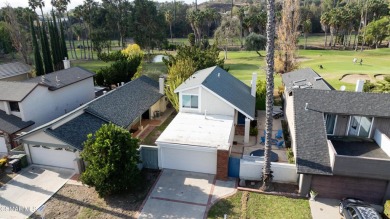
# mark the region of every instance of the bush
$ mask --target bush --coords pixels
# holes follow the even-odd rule
[[[390,219],[390,200],[388,200],[385,202],[384,209],[384,216],[389,219]]]
[[[290,134],[288,130],[289,130],[288,128],[288,124],[285,120],[281,120],[283,133],[283,137],[285,141],[285,144],[286,148],[290,148],[291,146]]]
[[[140,184],[140,170],[138,169],[139,157],[138,147],[139,140],[132,137],[129,131],[110,123],[111,124],[105,124],[93,135],[89,133],[87,140],[84,144],[84,149],[81,153],[81,156],[88,164],[85,171],[81,176],[81,180],[85,185],[93,186],[100,196],[104,196],[116,193],[120,193],[126,191],[133,191],[137,189]]]
[[[250,136],[257,136],[258,135],[258,131],[257,127],[250,127]]]
[[[266,37],[262,35],[251,32],[246,38],[245,41],[245,50],[250,51],[255,51],[257,52],[261,50],[265,50],[266,42]]]
[[[1,159],[0,160],[0,167],[1,169],[5,167],[7,163],[8,159],[9,158],[5,157]]]
[[[293,152],[291,147],[289,148],[287,148],[286,153],[287,154],[288,162],[291,164],[295,164],[295,161]]]

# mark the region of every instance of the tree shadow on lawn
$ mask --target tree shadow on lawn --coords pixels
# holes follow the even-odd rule
[[[225,64],[226,67],[229,67],[229,72],[238,70],[245,70],[252,71],[256,71],[260,70],[262,66],[260,65],[261,61],[260,63],[259,61],[259,65],[251,64],[240,63],[238,64]],[[248,74],[251,73],[253,72],[248,72]]]
[[[235,207],[229,199],[224,199],[220,200],[214,205],[209,210],[207,218],[224,218],[224,216],[225,214],[229,216],[229,218],[239,218],[240,216],[240,211],[236,211],[239,209],[235,209]]]

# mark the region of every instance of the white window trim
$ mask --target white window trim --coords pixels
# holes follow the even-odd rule
[[[325,127],[326,130],[326,119],[327,115],[333,115],[337,116],[335,117],[335,121],[332,133],[331,134],[325,133],[329,136],[334,136],[337,124],[338,116],[339,115],[325,113],[324,119]]]
[[[349,134],[350,126],[352,119],[353,116],[357,116],[360,117],[359,124],[358,133],[357,131],[357,136],[360,137],[359,135],[360,133],[361,125],[360,121],[361,123],[361,117],[368,117],[369,119],[369,116],[364,116],[354,115],[350,115],[349,118],[349,120],[347,128],[346,136],[352,136],[350,135]],[[375,117],[371,117],[372,119],[370,126],[370,130],[368,134],[369,134],[367,138],[371,138],[370,137],[372,134],[372,129],[374,122]]]
[[[201,87],[198,87],[198,93],[196,94],[190,93],[180,92],[179,95],[179,111],[185,110],[186,111],[199,112],[200,114],[201,110],[201,101],[202,103]],[[187,95],[198,96],[198,108],[187,108],[183,107],[182,102],[183,104],[183,95]]]

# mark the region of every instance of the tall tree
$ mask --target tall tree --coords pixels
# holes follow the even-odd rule
[[[274,77],[274,53],[275,21],[275,0],[267,0],[267,24],[266,28],[267,38],[267,42],[266,51],[267,49],[266,60],[267,67],[266,74],[266,125],[265,145],[264,160],[264,164],[262,176],[263,184],[261,188],[264,191],[269,191],[273,189],[272,184],[272,179],[273,177],[271,169],[271,161],[270,157],[271,149],[272,127],[273,119],[272,115],[273,113],[273,109]]]
[[[61,53],[62,58],[68,57],[68,54],[66,46],[64,31],[64,26],[63,28],[64,22],[62,22],[62,19],[67,11],[67,6],[70,2],[70,0],[51,0],[51,3],[56,9],[59,14],[60,31],[61,35],[60,34],[61,39],[61,43],[60,41],[61,46],[62,54]],[[69,39],[69,45],[71,48],[71,39]],[[68,18],[66,23],[70,23],[69,18],[68,16]],[[73,57],[72,50],[72,48],[70,51]],[[69,36],[69,31],[68,33],[68,38]]]
[[[305,51],[307,46],[307,41],[308,35],[311,31],[312,29],[312,25],[311,18],[310,20],[309,18],[305,20],[302,25],[303,30],[304,34],[305,42],[304,47]]]
[[[324,31],[325,37],[324,48],[328,47],[327,46],[327,33],[329,28],[330,16],[329,12],[324,12],[321,16],[320,21],[321,19],[320,23],[321,21],[322,28]]]
[[[51,52],[49,47],[50,47],[47,35],[46,29],[46,25],[44,24],[43,24],[40,31],[41,37],[40,36],[41,41],[42,53],[44,66],[45,68],[45,74],[53,72],[53,64],[51,56]]]
[[[169,24],[170,32],[171,41],[173,44],[173,36],[172,29],[172,25],[174,18],[172,12],[169,10],[165,12],[165,19],[168,24]]]
[[[133,28],[132,32],[136,43],[142,47],[140,48],[146,49],[149,51],[157,46],[162,44],[165,39],[165,31],[167,31],[160,27],[164,27],[164,14],[163,14],[157,10],[155,2],[148,0],[135,0],[132,14],[133,16],[132,18]]]
[[[33,24],[33,20],[30,18],[31,31],[33,47],[34,55],[35,66],[35,70],[36,76],[39,76],[44,74],[44,71],[42,62],[42,58],[41,56],[39,47],[35,31],[35,28]]]
[[[296,56],[297,45],[299,33],[298,30],[300,19],[299,0],[287,0],[283,2],[282,16],[278,26],[278,37],[277,44],[278,48],[276,70],[278,72],[285,73],[291,71],[297,67]]]
[[[239,21],[237,17],[225,16],[222,21],[221,25],[217,28],[214,34],[214,38],[218,45],[222,46],[224,51],[225,56],[225,60],[228,59],[227,52],[228,45],[233,39],[235,37],[239,36],[240,32],[240,28]]]
[[[16,16],[15,10],[11,7],[7,5],[4,10],[4,17],[6,24],[6,29],[9,31],[12,42],[13,47],[19,52],[22,57],[24,62],[27,64],[31,64],[29,56],[31,52],[30,42],[29,41],[30,37],[28,37],[28,33],[20,24]]]

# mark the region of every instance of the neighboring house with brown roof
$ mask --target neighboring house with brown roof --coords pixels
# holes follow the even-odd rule
[[[62,70],[20,82],[0,81],[0,153],[7,153],[8,149],[12,148],[15,144],[12,139],[22,130],[26,131],[43,124],[65,114],[70,111],[93,99],[94,99],[94,86],[93,79],[94,73],[78,67]]]
[[[31,78],[32,67],[26,64],[19,62],[13,62],[11,63],[1,64],[0,67],[0,81],[22,81]]]
[[[346,197],[356,197],[377,204],[381,204],[390,197],[390,94],[369,93],[361,92],[339,91],[335,90],[315,72],[310,69],[302,69],[282,75],[285,88],[285,112],[288,122],[297,169],[299,176],[300,195],[306,196],[311,189],[323,197],[340,199]]]

